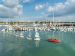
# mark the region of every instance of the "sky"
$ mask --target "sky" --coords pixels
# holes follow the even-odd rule
[[[4,20],[5,21],[53,21],[53,13],[54,15],[54,21],[65,21],[69,22],[67,21],[74,22],[75,22],[75,0],[0,0],[0,21]]]

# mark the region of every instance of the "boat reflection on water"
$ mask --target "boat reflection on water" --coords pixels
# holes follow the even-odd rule
[[[36,27],[35,30],[35,38],[34,39],[36,47],[39,47],[40,37],[39,33]]]
[[[16,31],[15,34],[16,37],[24,38],[24,32],[22,32]]]
[[[33,46],[33,41],[32,40],[28,40],[27,42],[28,44],[28,48],[32,48]]]
[[[41,40],[36,40],[35,42],[35,46],[38,47],[39,47],[40,41]]]

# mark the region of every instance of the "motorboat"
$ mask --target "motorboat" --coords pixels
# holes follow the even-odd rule
[[[57,39],[48,39],[47,41],[55,44],[62,42],[61,41]]]

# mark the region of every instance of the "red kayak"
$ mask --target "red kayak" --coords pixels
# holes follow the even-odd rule
[[[55,43],[60,43],[62,41],[55,39],[48,39],[48,42],[51,42],[57,44]]]

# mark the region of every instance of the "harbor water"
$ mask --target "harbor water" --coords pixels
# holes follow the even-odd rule
[[[10,31],[8,32],[0,32],[0,56],[75,56],[75,32],[68,32],[54,31],[55,32],[51,31],[39,31],[40,36],[41,40],[39,41],[29,40],[25,38],[28,37],[29,32],[27,31],[20,31],[16,32],[14,31]],[[61,43],[55,44],[48,42],[47,41],[48,38],[54,38],[62,40],[61,41]],[[34,31],[31,31],[31,36],[34,40],[35,36],[34,37],[35,33]],[[21,37],[18,35],[20,35],[21,32],[24,36],[25,37]]]

